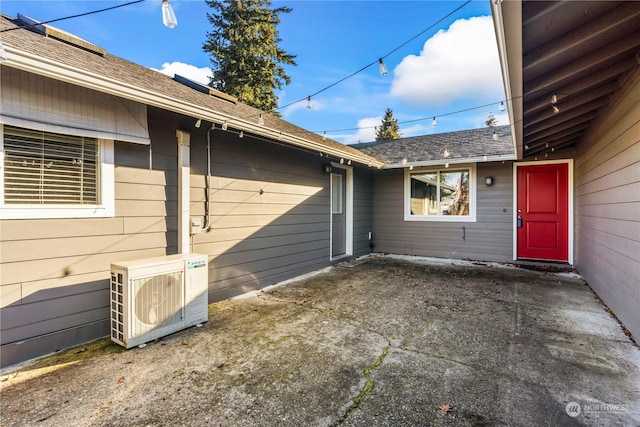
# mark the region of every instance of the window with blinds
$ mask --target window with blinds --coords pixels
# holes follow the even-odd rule
[[[74,205],[99,204],[99,167],[100,163],[99,150],[99,141],[95,138],[81,137],[26,129],[4,125],[4,204],[69,204]]]

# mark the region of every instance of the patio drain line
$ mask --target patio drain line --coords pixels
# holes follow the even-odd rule
[[[371,371],[379,367],[386,356],[388,352],[388,347],[384,347],[382,350],[382,353],[376,360],[373,364],[364,369],[365,381],[363,388],[352,404],[341,418],[338,424],[344,423],[352,412],[359,407],[360,404],[364,397],[372,392],[374,388],[375,383],[371,377]]]

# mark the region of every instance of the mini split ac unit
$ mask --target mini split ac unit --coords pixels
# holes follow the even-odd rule
[[[208,321],[208,273],[207,256],[198,254],[180,254],[161,257],[116,263],[111,264],[111,281],[110,285],[111,305],[111,340],[125,347],[130,348],[204,322]]]

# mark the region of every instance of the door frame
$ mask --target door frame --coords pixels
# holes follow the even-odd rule
[[[342,169],[346,171],[345,188],[345,207],[344,205],[346,233],[345,240],[345,253],[334,257],[333,254],[333,217],[332,212],[333,200],[332,181],[332,176],[330,173],[330,183],[329,187],[330,197],[329,207],[330,227],[329,256],[330,260],[338,259],[351,256],[353,255],[353,197],[354,193],[353,186],[353,167],[335,162],[331,163],[332,168]]]
[[[512,258],[514,261],[518,259],[517,254],[517,218],[518,214],[517,210],[518,184],[518,168],[522,166],[547,165],[556,164],[567,164],[568,174],[568,239],[568,264],[574,265],[574,182],[573,159],[560,159],[556,160],[513,162],[513,189],[512,193],[513,201],[513,216],[512,220],[513,248]]]

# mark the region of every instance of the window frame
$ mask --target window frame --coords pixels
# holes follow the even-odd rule
[[[476,164],[453,164],[448,167],[442,166],[422,167],[411,170],[408,168],[404,168],[404,195],[403,199],[404,205],[404,221],[450,222],[476,222],[477,183]],[[444,172],[457,170],[469,170],[469,215],[465,216],[451,215],[417,215],[411,214],[411,174],[418,174]]]
[[[46,219],[69,218],[90,218],[111,217],[115,216],[114,151],[114,141],[107,139],[98,139],[100,162],[98,180],[99,204],[87,204],[83,205],[65,204],[5,204],[4,181],[4,160],[5,156],[4,143],[4,124],[0,124],[0,219]]]

